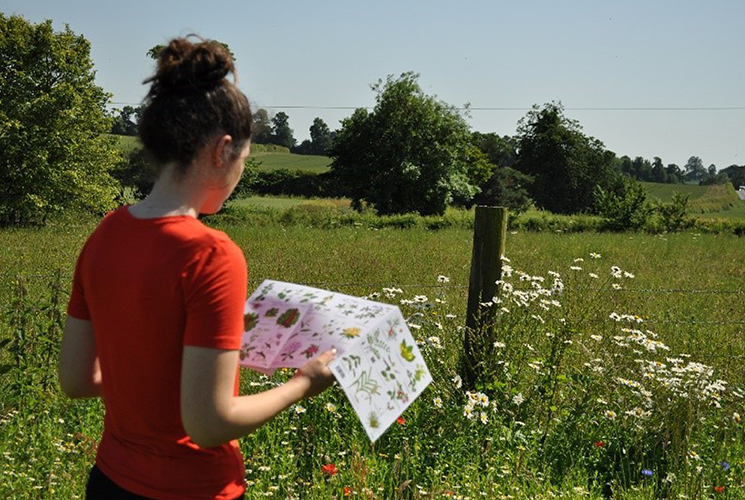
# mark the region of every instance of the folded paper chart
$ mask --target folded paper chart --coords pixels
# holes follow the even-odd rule
[[[422,392],[433,379],[398,307],[342,294],[296,284],[265,280],[248,299],[245,306],[243,343],[240,352],[240,365],[271,375],[277,368],[299,368],[316,355],[332,348],[337,348],[337,356],[329,365],[360,419],[370,439],[374,442]]]

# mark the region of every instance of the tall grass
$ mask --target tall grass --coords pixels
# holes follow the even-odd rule
[[[407,316],[435,379],[432,385],[374,446],[338,389],[291,409],[240,443],[247,463],[248,498],[343,498],[346,491],[360,498],[600,498],[611,494],[616,498],[741,498],[745,453],[742,425],[736,416],[745,415],[741,396],[745,375],[741,368],[744,314],[739,306],[745,275],[741,240],[732,236],[683,234],[667,235],[535,232],[522,230],[508,236],[504,282],[493,337],[482,336],[482,376],[475,387],[459,386],[458,374],[473,231],[456,226],[433,231],[417,224],[406,230],[355,224],[325,229],[302,224],[249,225],[224,218],[210,222],[229,233],[245,252],[252,287],[265,278],[301,282],[398,304]],[[71,401],[62,396],[53,378],[62,315],[76,255],[93,223],[77,226],[0,232],[0,268],[7,270],[0,280],[0,365],[7,367],[0,380],[0,456],[3,462],[0,498],[80,498],[102,423],[102,407],[99,401]],[[240,376],[243,394],[275,385],[291,375],[285,371],[270,379],[245,370]],[[334,463],[338,474],[323,473],[323,465]]]

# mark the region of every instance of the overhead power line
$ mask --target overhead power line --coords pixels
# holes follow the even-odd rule
[[[741,111],[745,110],[745,106],[731,106],[729,107],[566,107],[565,110],[570,111]],[[262,105],[258,108],[283,109],[299,109],[322,110],[338,110],[373,109],[371,106],[326,106],[304,105]],[[533,109],[532,107],[491,107],[469,106],[455,107],[460,110],[479,111],[529,111]],[[138,106],[140,103],[117,101],[112,101],[111,104],[120,105],[129,105]]]

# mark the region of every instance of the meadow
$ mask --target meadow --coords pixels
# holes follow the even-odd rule
[[[378,228],[365,224],[325,228],[296,224],[249,224],[226,217],[210,218],[209,223],[227,232],[243,250],[249,267],[250,290],[266,278],[291,281],[399,304],[427,360],[435,382],[373,446],[341,392],[335,389],[295,406],[240,443],[247,463],[248,498],[587,498],[744,498],[745,444],[740,415],[745,415],[744,331],[745,255],[740,237],[691,233],[665,235],[510,231],[500,296],[485,306],[495,309],[494,329],[472,334],[482,358],[479,381],[471,388],[458,378],[473,232],[464,226],[433,230],[417,225],[408,229]],[[3,463],[0,498],[80,498],[101,428],[103,410],[100,401],[70,401],[59,392],[54,372],[64,308],[77,253],[96,222],[79,221],[46,228],[0,231],[0,459]],[[285,372],[270,378],[243,370],[240,390],[245,393],[272,386],[291,375]]]

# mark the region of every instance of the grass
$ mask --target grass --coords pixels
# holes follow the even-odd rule
[[[414,330],[436,381],[373,447],[342,394],[335,389],[302,405],[306,412],[286,411],[258,432],[239,441],[247,463],[248,499],[270,495],[287,498],[340,498],[348,491],[360,498],[599,498],[611,490],[617,499],[660,498],[709,498],[717,485],[726,487],[720,498],[738,498],[745,471],[745,435],[732,415],[745,413],[742,400],[733,394],[745,385],[742,296],[745,271],[741,238],[688,233],[668,235],[533,232],[521,230],[507,235],[507,255],[514,270],[509,280],[517,290],[538,282],[548,288],[554,279],[547,271],[560,272],[565,291],[553,296],[563,307],[538,308],[538,300],[520,307],[503,291],[509,313],[501,313],[494,334],[506,347],[482,346],[489,355],[478,391],[489,395],[489,407],[472,406],[476,419],[464,417],[469,398],[453,379],[458,364],[470,266],[472,230],[456,227],[434,231],[418,227],[403,230],[362,225],[325,229],[296,224],[254,226],[217,218],[210,222],[226,232],[243,249],[248,265],[251,290],[266,278],[305,283],[356,295],[380,294],[377,299],[394,302],[425,294],[432,308],[400,307],[422,328]],[[58,326],[77,254],[96,221],[83,221],[55,227],[0,231],[0,338],[11,342],[0,348],[0,366],[8,367],[0,386],[0,454],[4,462],[0,498],[41,498],[40,485],[52,498],[79,498],[102,425],[103,409],[98,401],[69,401],[61,395],[54,381],[54,358],[59,338]],[[681,398],[639,371],[638,359],[656,360],[671,367],[668,356],[712,366],[712,378],[728,381],[716,408],[713,396],[701,401],[694,387]],[[611,312],[642,317],[641,332],[653,332],[671,351],[648,351],[621,328],[638,326],[608,319]],[[242,393],[272,386],[290,375],[270,379],[242,370]],[[649,408],[643,395],[616,381],[620,378],[639,381],[653,393]],[[636,277],[613,278],[608,271],[617,265]],[[321,467],[334,462],[340,473],[325,476]],[[398,287],[403,291],[386,298],[383,287]],[[634,417],[624,414],[637,408],[650,416]],[[450,283],[437,283],[439,274],[449,277]],[[619,415],[612,419],[603,416],[607,409]]]
[[[331,160],[327,156],[305,155],[300,155],[285,153],[253,153],[248,158],[262,162],[258,170],[275,170],[282,169],[312,171],[310,172],[322,173],[328,171]]]
[[[675,184],[663,184],[647,182],[641,182],[653,200],[664,202],[670,202],[674,193],[680,193],[689,196],[689,212],[697,218],[705,220],[723,220],[738,221],[745,220],[745,201],[740,200],[731,184],[706,186]]]
[[[689,195],[689,200],[692,201],[703,196],[707,193],[709,186],[702,186],[686,184],[674,184],[645,182],[641,182],[648,193],[650,198],[665,202],[670,202],[674,193]]]

